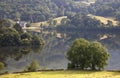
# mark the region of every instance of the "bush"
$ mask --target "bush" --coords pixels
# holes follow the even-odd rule
[[[32,37],[32,45],[40,45],[44,44],[44,41],[40,38],[38,38],[40,37],[36,35]]]
[[[24,40],[21,40],[21,46],[30,46],[31,45],[31,41],[26,39],[22,39]]]
[[[3,46],[14,46],[19,45],[20,40],[20,36],[18,32],[15,30],[11,28],[8,28],[4,29],[5,30],[1,33],[0,34],[0,45]]]
[[[0,70],[4,69],[5,67],[4,63],[0,62]]]
[[[29,70],[27,71],[37,71],[39,68],[40,67],[37,61],[32,61],[30,65],[29,65],[27,69]]]
[[[31,40],[32,37],[31,34],[27,33],[22,33],[21,36],[22,41],[24,39]]]

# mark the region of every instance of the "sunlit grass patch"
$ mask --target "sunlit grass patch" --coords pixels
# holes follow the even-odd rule
[[[49,26],[48,22],[47,21],[44,21],[40,22],[32,23],[31,26],[33,27],[36,26],[34,27],[39,27],[41,25],[45,26]],[[62,16],[60,17],[59,17],[52,19],[57,21],[57,25],[61,24],[61,20],[65,18],[67,18],[67,16]]]
[[[11,74],[1,75],[0,78],[120,78],[120,72],[116,72],[102,71],[43,71],[39,72],[35,72],[25,73]]]
[[[118,25],[118,21],[117,21],[112,18],[108,18],[100,16],[97,16],[89,14],[87,15],[90,16],[92,18],[96,18],[96,19],[101,21],[103,24],[107,24],[109,19],[110,22],[111,20],[114,26]]]

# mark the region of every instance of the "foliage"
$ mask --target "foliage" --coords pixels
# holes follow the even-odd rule
[[[24,33],[22,33],[21,36],[21,40],[31,40],[32,37],[31,34],[30,34],[26,32]]]
[[[24,33],[22,27],[20,27],[20,25],[16,23],[13,27],[13,28],[8,26],[8,27],[5,25],[6,21],[4,20],[0,20],[0,47],[9,46],[20,46],[20,45],[24,46],[39,45],[43,44],[43,40],[41,38],[34,36],[32,38],[32,35],[26,32],[27,33]]]
[[[70,30],[79,29],[93,29],[91,28],[96,29],[98,29],[103,27],[106,26],[99,21],[100,20],[94,19],[86,15],[82,14],[77,14],[73,16],[68,18],[70,21],[63,24],[57,27],[57,29],[63,31],[61,30],[67,29],[69,31]],[[75,30],[75,31],[76,31],[77,30]]]
[[[0,62],[0,70],[4,69],[5,66],[4,63]]]
[[[10,47],[12,46],[5,47],[1,47],[0,50],[0,59],[3,60],[1,61],[5,63],[6,66],[6,62],[5,61],[10,58],[14,59],[15,61],[19,61],[23,56],[26,57],[28,55],[30,55],[28,54],[32,52],[39,53],[42,51],[43,47],[43,45],[37,46],[28,46],[22,45],[24,46],[16,46],[12,47],[14,46]]]
[[[120,20],[119,18],[120,8],[119,10],[120,4],[120,0],[98,0],[94,3],[96,4],[91,5],[89,8],[89,12],[96,15],[108,17],[113,17],[117,19],[118,20]]]
[[[94,18],[94,19],[86,15],[82,14],[77,14],[71,18],[71,24],[72,24],[79,27],[90,28],[102,27],[102,23],[98,20]]]
[[[38,36],[36,35],[32,37],[32,45],[40,45],[44,44],[44,41]]]
[[[21,28],[20,24],[16,23],[13,27],[15,30],[19,32],[19,34],[23,33],[22,26]]]
[[[27,39],[23,39],[22,41],[21,39],[20,45],[23,46],[31,46],[31,41]]]
[[[77,68],[77,69],[80,68],[80,69],[84,69],[88,65],[88,60],[87,60],[89,55],[88,53],[86,53],[86,51],[89,45],[89,42],[83,39],[78,39],[74,41],[73,45],[71,47],[70,50],[68,51],[67,56],[68,59],[71,61],[71,65],[74,65],[72,66],[73,68]],[[71,66],[70,67],[71,67]]]
[[[93,39],[94,39],[98,36],[95,34],[100,33],[109,29],[106,28],[106,25],[102,23],[98,20],[94,18],[91,18],[90,16],[83,14],[77,14],[73,16],[69,16],[67,19],[67,21],[65,20],[61,20],[65,22],[66,23],[63,23],[60,25],[56,27],[56,30],[61,33],[65,33],[68,35],[66,36],[70,36],[72,37],[68,39],[70,40],[73,40],[80,37],[84,37],[88,39],[92,38]],[[87,32],[92,33],[92,35],[88,35]],[[93,35],[95,36],[92,36]]]
[[[0,8],[1,6],[0,11],[1,11],[0,14],[0,18],[7,18],[11,19],[16,20],[20,19],[22,21],[26,21],[35,22],[44,21],[49,19],[49,17],[55,17],[67,15],[67,14],[72,13],[80,12],[84,13],[88,13],[87,9],[87,5],[86,5],[82,3],[80,2],[82,1],[68,0],[60,0],[62,1],[56,0],[18,0],[20,1],[14,0],[16,1],[12,0],[2,0],[0,4]],[[87,3],[88,0],[86,0]]]
[[[68,65],[68,69],[80,69],[84,70],[84,69],[99,70],[104,69],[105,65],[107,65],[107,62],[109,55],[105,47],[104,47],[98,42],[94,42],[90,43],[90,42],[84,39],[76,39],[73,43],[70,49],[67,54],[67,58],[69,59],[70,63]]]
[[[0,19],[0,46],[3,46],[1,47],[6,46],[14,46],[19,45],[20,39],[20,35],[15,29],[8,26],[6,26],[6,20],[4,19]]]
[[[42,21],[46,19],[50,16],[50,11],[47,5],[48,4],[47,2],[48,0],[47,1],[41,0],[35,0],[37,1],[31,0],[22,0],[18,1],[10,0],[5,0],[7,1],[2,0],[0,4],[1,9],[0,7],[1,12],[0,14],[0,18],[8,18],[17,20],[18,19],[25,21],[29,21],[33,22],[35,21],[39,21],[43,20]],[[4,14],[5,16],[2,15]],[[7,7],[6,5],[7,3]],[[4,10],[3,8],[4,6]]]
[[[30,65],[28,67],[28,71],[37,71],[39,68],[40,67],[37,61],[32,61]]]
[[[108,64],[107,63],[106,61],[108,60],[109,55],[106,48],[102,46],[99,42],[95,41],[96,42],[92,42],[89,47],[90,54],[90,58],[91,66],[92,70],[96,70],[94,69],[100,70],[104,69],[104,66]]]
[[[110,16],[114,17],[118,20],[120,20],[120,9],[119,11],[120,4],[119,6],[120,2],[119,0],[60,0],[62,1],[56,0],[18,0],[20,1],[14,0],[16,1],[12,0],[2,0],[0,4],[0,9],[1,13],[0,14],[0,18],[7,18],[15,20],[19,19],[23,21],[37,22],[42,21],[48,20],[51,17],[55,17],[67,15],[72,14],[80,13],[89,14],[89,13],[92,14],[103,16]],[[92,3],[90,2],[96,2],[94,3],[90,4]],[[6,5],[7,3],[7,7]]]
[[[12,46],[19,45],[20,40],[20,36],[18,32],[15,30],[11,28],[7,28],[3,30],[1,34],[0,32],[0,46]]]

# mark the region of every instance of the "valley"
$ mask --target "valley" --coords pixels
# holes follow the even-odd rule
[[[1,0],[0,5],[0,74],[0,78],[56,78],[60,78],[58,77],[65,78],[119,78],[120,76],[120,37],[120,1],[118,0],[61,0],[18,0],[20,1],[14,0]]]

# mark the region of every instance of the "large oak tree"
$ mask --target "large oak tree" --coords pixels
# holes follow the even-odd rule
[[[91,42],[88,41],[84,39],[76,39],[73,43],[70,49],[67,54],[67,57],[70,62],[68,65],[68,68],[71,69],[80,69],[82,70],[87,69],[96,70],[100,70],[105,69],[103,68],[107,65],[107,61],[109,56],[107,49],[98,42],[97,41]]]

